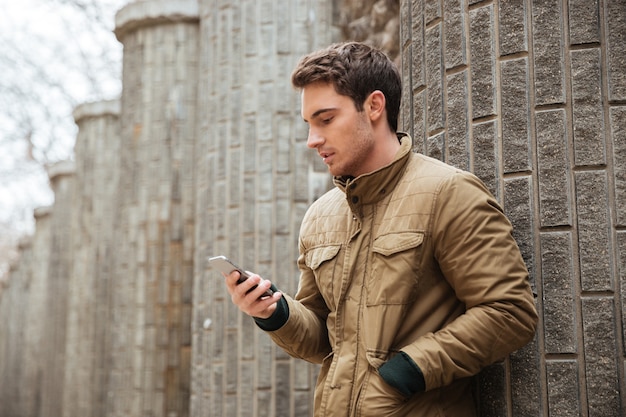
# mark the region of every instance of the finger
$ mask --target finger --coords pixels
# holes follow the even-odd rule
[[[236,291],[237,283],[240,277],[240,273],[238,271],[234,271],[229,274],[222,273],[227,290],[232,297]]]
[[[245,278],[241,281],[242,275],[239,271],[235,270],[229,274],[225,275],[226,281],[227,286],[231,289],[231,293],[235,292],[239,294],[244,294],[248,291],[253,287],[259,283],[262,278],[256,274],[249,273],[250,278]],[[249,279],[255,276],[257,278]]]
[[[276,292],[270,296],[266,296],[261,298],[257,298],[252,304],[243,310],[247,314],[254,317],[263,318],[269,318],[277,308],[277,304],[278,300],[282,297],[282,293]]]
[[[256,274],[251,274],[248,278],[238,284],[236,289],[237,293],[241,295],[242,297],[246,297],[250,292],[255,292],[259,284],[262,284],[265,280]]]
[[[251,287],[251,289],[247,291],[246,296],[248,297],[252,297],[256,299],[260,298],[267,297],[267,293],[271,286],[271,281],[263,279],[259,277],[259,282]]]

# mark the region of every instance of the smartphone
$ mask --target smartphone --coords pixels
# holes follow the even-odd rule
[[[223,273],[227,274],[227,275],[236,270],[240,273],[240,277],[236,284],[239,284],[249,278],[249,274],[244,270],[235,265],[234,263],[224,256],[216,256],[208,258],[209,265],[214,269]],[[262,296],[270,296],[274,293],[270,288]],[[256,285],[247,292],[254,290],[257,286]]]

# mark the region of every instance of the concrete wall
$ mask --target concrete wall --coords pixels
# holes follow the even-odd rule
[[[515,235],[531,273],[531,281],[542,318],[535,342],[480,375],[481,407],[484,416],[613,416],[624,415],[624,261],[625,163],[624,155],[626,64],[626,3],[622,1],[509,1],[402,1],[400,28],[404,84],[403,124],[418,140],[416,149],[477,173],[501,201],[515,228]]]
[[[331,185],[325,167],[306,147],[306,125],[300,121],[298,95],[289,85],[290,71],[300,55],[344,37],[382,44],[402,67],[404,90],[401,126],[414,136],[417,150],[477,173],[503,204],[529,268],[542,322],[534,342],[478,375],[475,382],[482,416],[619,416],[625,414],[624,333],[626,254],[626,4],[623,0],[585,1],[512,0],[316,1],[145,0],[131,3],[117,13],[115,34],[124,46],[123,92],[119,102],[92,103],[77,107],[74,116],[79,129],[73,164],[60,164],[49,171],[57,200],[51,208],[38,210],[36,233],[22,248],[21,260],[12,267],[10,281],[0,289],[0,417],[45,416],[310,416],[317,367],[289,358],[230,303],[220,275],[206,268],[206,256],[225,254],[247,268],[272,278],[285,292],[295,294],[298,276],[295,264],[299,223],[308,205]]]

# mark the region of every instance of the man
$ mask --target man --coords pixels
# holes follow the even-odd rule
[[[529,342],[534,336],[537,318],[526,269],[507,220],[494,198],[474,175],[413,152],[410,137],[396,132],[401,93],[401,80],[395,65],[381,52],[359,43],[336,44],[302,58],[292,75],[292,84],[301,91],[301,114],[309,126],[308,146],[317,151],[334,177],[336,187],[314,202],[304,217],[300,232],[298,265],[301,273],[298,291],[294,299],[277,291],[270,297],[261,295],[273,284],[256,275],[237,286],[238,271],[226,276],[226,285],[234,303],[272,337],[274,341],[292,356],[322,365],[315,392],[315,416],[476,416],[469,377]]]

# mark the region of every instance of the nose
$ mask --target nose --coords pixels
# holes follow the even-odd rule
[[[307,139],[307,147],[308,147],[312,149],[316,148],[321,145],[324,141],[323,137],[312,127],[309,127],[309,131]]]

